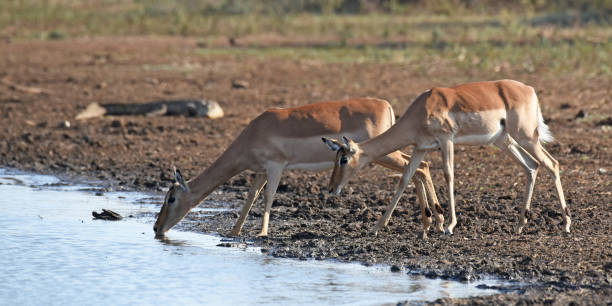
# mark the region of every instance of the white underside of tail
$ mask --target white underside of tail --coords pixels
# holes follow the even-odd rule
[[[545,123],[543,118],[537,97],[537,96],[534,90],[533,96],[533,100],[534,98],[537,106],[538,125],[537,128],[540,142],[545,143],[551,142],[555,139],[554,138],[549,128]]]

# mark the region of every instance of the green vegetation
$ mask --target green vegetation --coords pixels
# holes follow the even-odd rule
[[[393,0],[270,0],[258,1],[236,0],[125,1],[113,0],[84,1],[72,0],[8,0],[0,2],[0,36],[15,39],[64,39],[73,37],[96,36],[164,35],[197,37],[203,47],[194,52],[201,55],[214,55],[225,54],[319,60],[333,62],[387,62],[418,65],[428,63],[444,64],[466,72],[476,69],[493,73],[514,72],[549,74],[570,73],[587,78],[598,77],[612,78],[612,0],[580,1],[545,0],[514,0],[510,1],[460,0],[409,1]],[[240,48],[227,48],[228,38],[233,38]]]

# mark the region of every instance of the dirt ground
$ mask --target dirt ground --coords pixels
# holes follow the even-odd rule
[[[532,214],[523,235],[514,234],[525,178],[518,165],[492,147],[458,147],[455,156],[458,224],[452,237],[431,231],[427,241],[420,240],[420,218],[414,188],[409,188],[386,229],[375,238],[368,234],[390,199],[398,179],[388,170],[371,165],[336,198],[328,197],[325,190],[330,173],[285,172],[273,207],[269,238],[254,238],[261,224],[261,199],[247,220],[243,234],[273,256],[340,260],[390,264],[404,273],[469,281],[487,274],[530,284],[505,287],[501,294],[479,298],[438,300],[434,303],[480,304],[505,303],[569,304],[612,304],[612,160],[611,141],[612,89],[608,80],[578,80],[569,75],[549,77],[532,74],[458,71],[442,63],[433,63],[429,69],[414,71],[410,66],[390,63],[339,64],[297,59],[281,59],[235,55],[198,56],[195,39],[165,38],[97,39],[52,41],[0,41],[0,77],[11,82],[0,84],[0,166],[100,180],[109,189],[134,188],[155,191],[165,190],[171,182],[173,165],[180,167],[187,179],[196,175],[216,159],[253,117],[268,108],[294,106],[316,101],[371,96],[388,99],[399,115],[417,94],[433,86],[451,85],[470,81],[511,77],[537,87],[545,118],[557,140],[545,147],[562,164],[562,180],[573,221],[571,234],[562,234],[560,208],[550,176],[540,170],[532,205]],[[114,117],[77,121],[73,118],[90,103],[130,103],[177,98],[205,98],[219,101],[227,116],[217,120],[177,117]],[[226,233],[234,225],[253,174],[244,172],[224,184],[201,206],[230,205],[231,210],[212,217],[193,213],[179,225],[199,231]],[[446,209],[446,196],[439,152],[427,154],[432,164],[432,175],[442,206]],[[248,88],[232,88],[232,80],[246,81]],[[41,88],[45,91],[37,93],[10,84]]]

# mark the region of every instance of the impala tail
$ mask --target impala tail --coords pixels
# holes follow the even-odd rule
[[[536,100],[537,109],[538,123],[537,129],[539,137],[540,142],[545,143],[553,142],[554,138],[549,128],[544,121],[541,111],[541,109],[537,100],[537,97],[534,91],[534,96]]]

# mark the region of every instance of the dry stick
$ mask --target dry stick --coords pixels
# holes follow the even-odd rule
[[[52,92],[49,90],[41,88],[36,87],[24,86],[14,83],[11,81],[6,77],[0,80],[0,82],[8,86],[10,89],[29,93],[38,94],[43,94],[50,95]]]

